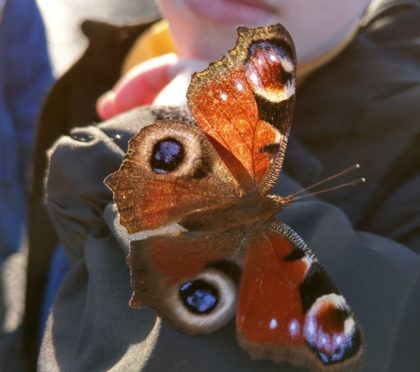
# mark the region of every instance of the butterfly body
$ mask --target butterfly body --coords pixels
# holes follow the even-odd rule
[[[212,231],[224,230],[238,226],[243,225],[250,229],[256,225],[266,225],[283,207],[282,201],[285,200],[277,195],[259,195],[254,195],[241,197],[225,206],[196,211],[188,215],[180,221],[181,225],[190,230],[214,230]]]
[[[148,306],[177,329],[192,335],[209,333],[223,326],[236,314],[237,341],[254,359],[267,358],[275,362],[287,362],[317,370],[357,370],[360,366],[363,352],[361,332],[350,308],[338,289],[302,239],[289,227],[274,217],[294,198],[269,194],[280,172],[284,158],[294,104],[296,62],[292,40],[281,24],[254,29],[240,28],[237,46],[219,61],[210,65],[208,69],[194,75],[187,94],[188,102],[195,123],[172,120],[161,120],[144,129],[130,141],[128,152],[119,170],[104,181],[113,192],[123,226],[131,233],[172,225],[178,232],[165,235],[158,234],[131,243],[127,260],[130,270],[133,294],[129,305],[135,308]]]

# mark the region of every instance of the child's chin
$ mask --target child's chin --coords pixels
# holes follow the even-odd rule
[[[211,7],[208,0],[185,0],[185,3],[196,16],[214,23],[229,25],[240,25],[257,26],[263,24],[272,23],[274,10],[261,3],[261,1],[239,0],[211,0]]]

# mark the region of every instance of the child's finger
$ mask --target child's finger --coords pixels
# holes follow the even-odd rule
[[[129,71],[116,85],[112,90],[107,92],[98,99],[96,107],[99,116],[103,119],[107,119],[118,114],[129,110],[135,107],[151,103],[159,92],[166,86],[176,73],[177,69],[172,67],[179,61],[175,54],[167,54],[162,56],[154,58],[138,65]]]

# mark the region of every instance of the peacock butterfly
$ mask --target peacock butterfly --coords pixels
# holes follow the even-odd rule
[[[348,304],[303,240],[291,228],[273,217],[294,198],[268,194],[281,171],[291,122],[295,97],[295,51],[290,35],[280,24],[253,29],[238,27],[238,43],[228,54],[202,72],[194,74],[187,94],[188,104],[196,123],[160,119],[142,130],[129,142],[129,149],[119,170],[107,177],[105,183],[113,192],[122,225],[131,233],[177,224],[179,231],[172,234],[151,236],[143,240],[131,242],[127,261],[130,268],[133,292],[129,305],[135,308],[147,305],[174,327],[192,335],[211,332],[223,326],[236,314],[237,341],[254,359],[264,358],[320,370],[354,370],[360,368],[362,356],[362,338],[360,329]]]

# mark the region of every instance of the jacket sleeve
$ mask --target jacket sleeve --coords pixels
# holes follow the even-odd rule
[[[271,371],[278,370],[278,366],[268,361],[252,361],[238,346],[235,339],[234,322],[211,334],[191,337],[172,329],[148,308],[134,310],[127,307],[131,291],[128,270],[125,264],[124,245],[120,228],[115,222],[115,215],[104,212],[112,202],[110,193],[103,186],[103,178],[118,167],[127,146],[123,144],[152,117],[139,110],[94,127],[74,131],[72,136],[61,138],[53,147],[47,186],[47,203],[59,236],[72,260],[72,265],[66,274],[50,315],[39,358],[39,369],[43,371],[60,369],[69,370],[85,370],[132,369],[148,371],[166,370],[181,371]],[[420,331],[417,311],[420,306],[419,289],[420,258],[413,252],[393,241],[377,235],[355,231],[344,214],[338,208],[313,198],[293,204],[277,216],[301,235],[326,268],[349,302],[362,326],[366,348],[365,357],[365,370],[391,371],[397,365],[400,370],[417,370],[420,365],[418,353],[409,351],[419,342]],[[279,193],[289,193],[301,187],[288,176],[283,173],[279,181]],[[284,370],[296,370],[286,365]],[[91,141],[80,141],[81,137]],[[114,142],[117,137],[121,144]]]
[[[20,167],[21,175],[27,178],[33,153],[36,125],[43,101],[53,80],[47,47],[45,31],[41,15],[34,0],[8,0],[6,4],[2,21],[2,43],[6,52],[2,57],[6,70],[4,74],[7,103],[11,114],[16,133],[18,150],[22,157]]]
[[[420,134],[418,134],[401,153],[391,165],[384,177],[381,186],[373,196],[369,202],[368,212],[363,221],[367,229],[386,235],[400,242],[409,247],[418,254],[420,253],[420,194],[418,190],[420,190]],[[420,90],[417,96],[420,97]]]

